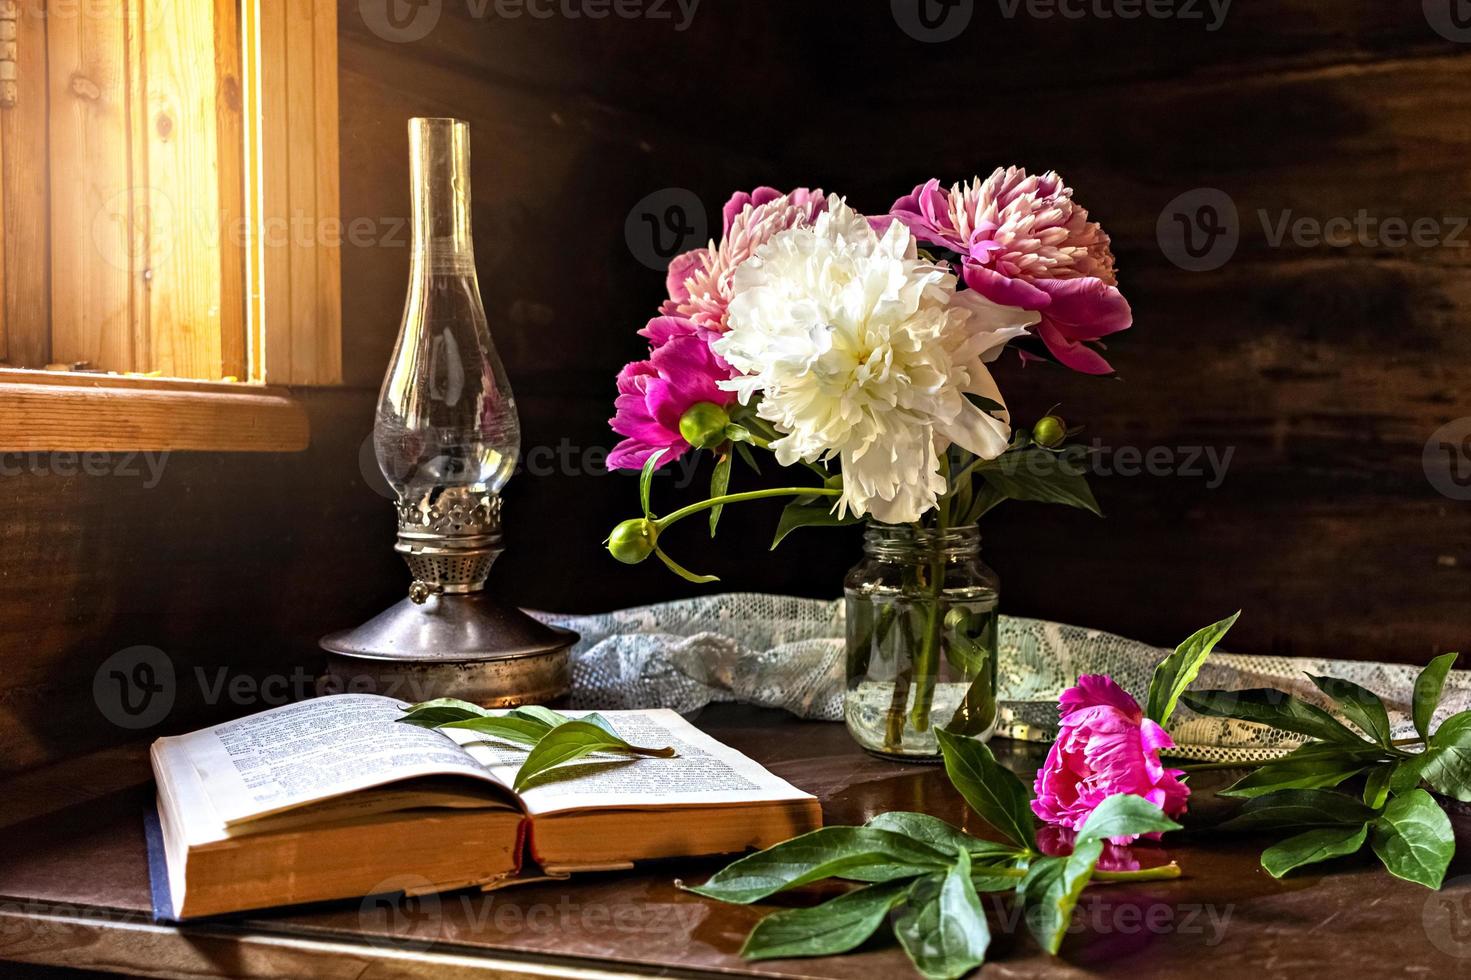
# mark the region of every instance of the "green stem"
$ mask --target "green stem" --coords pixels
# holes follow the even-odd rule
[[[834,497],[841,496],[842,490],[811,487],[784,488],[750,491],[711,498],[686,506],[652,522],[658,531],[662,531],[678,521],[713,507],[783,496],[821,496]]]
[[[921,648],[915,662],[915,696],[911,714],[911,724],[918,733],[926,731],[930,728],[931,711],[939,665],[938,658],[942,620],[940,612],[941,597],[943,593],[945,572],[945,559],[938,540],[943,537],[948,528],[948,498],[940,498],[936,508],[936,544],[931,563],[926,627]],[[918,533],[923,534],[923,528],[916,525]]]
[[[1092,875],[1092,880],[1098,882],[1124,882],[1166,880],[1176,879],[1182,876],[1182,868],[1173,861],[1165,865],[1132,871],[1109,871],[1095,870]],[[1027,873],[1027,868],[1002,867],[998,868],[983,867],[977,869],[976,874],[991,877],[1007,877],[1024,878]]]

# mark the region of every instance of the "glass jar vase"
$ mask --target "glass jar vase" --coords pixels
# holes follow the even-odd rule
[[[864,559],[846,576],[847,676],[844,710],[848,730],[861,746],[878,755],[914,761],[939,761],[936,727],[987,741],[996,729],[996,670],[999,579],[980,559],[980,530],[974,525],[942,530],[872,524],[865,531]]]

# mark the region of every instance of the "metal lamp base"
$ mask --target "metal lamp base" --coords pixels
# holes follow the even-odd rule
[[[326,673],[333,690],[357,693],[377,693],[414,703],[448,696],[495,708],[554,702],[570,691],[570,649],[579,640],[576,633],[547,625],[483,592],[430,594],[422,604],[407,598],[355,629],[336,632],[321,639],[320,646],[331,654]]]

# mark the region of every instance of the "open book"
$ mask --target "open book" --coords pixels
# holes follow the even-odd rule
[[[618,733],[633,744],[674,747],[679,755],[668,759],[596,754],[561,767],[517,795],[510,789],[527,750],[466,730],[442,732],[401,724],[403,702],[374,695],[336,695],[289,705],[190,734],[157,739],[150,752],[158,789],[158,832],[166,868],[167,904],[159,913],[177,919],[405,890],[421,893],[471,886],[492,887],[525,875],[625,868],[640,860],[734,852],[768,846],[821,825],[818,801],[703,733],[670,710],[604,712]]]

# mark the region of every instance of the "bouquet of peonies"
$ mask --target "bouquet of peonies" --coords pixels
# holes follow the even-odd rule
[[[1063,467],[992,482],[990,494],[972,492],[1003,453],[1057,451],[1067,430],[1051,415],[1029,433],[1013,434],[1009,411],[989,368],[1010,342],[1018,345],[1023,360],[1051,357],[1074,370],[1101,375],[1113,370],[1098,350],[1100,339],[1131,326],[1131,310],[1117,287],[1109,239],[1054,172],[1037,177],[1011,167],[946,190],[934,179],[902,198],[881,218],[857,214],[843,198],[804,188],[785,195],[769,187],[735,195],[725,207],[722,240],[675,258],[668,271],[669,299],[640,333],[651,342],[650,357],[627,365],[619,375],[613,430],[625,437],[609,456],[609,468],[653,471],[693,449],[713,452],[717,460],[710,498],[658,520],[650,513],[619,525],[608,541],[614,557],[632,564],[655,554],[685,578],[708,581],[681,568],[658,545],[659,532],[688,515],[759,497],[794,496],[782,528],[868,519],[889,524],[971,524],[994,503],[1009,496],[1093,505],[1079,474]],[[804,465],[821,478],[821,484],[728,494],[732,454],[756,464],[749,447],[769,450],[781,466]]]

